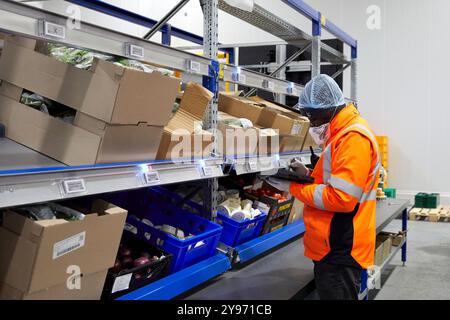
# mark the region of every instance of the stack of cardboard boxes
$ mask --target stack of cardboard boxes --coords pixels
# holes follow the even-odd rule
[[[114,264],[126,218],[127,211],[103,201],[98,200],[86,209],[76,204],[64,205],[87,215],[84,219],[79,221],[68,221],[61,219],[35,221],[23,216],[11,209],[6,211],[3,215],[3,222],[0,228],[0,299],[49,300],[57,299],[80,300],[96,300],[100,299],[107,272]]]
[[[255,154],[264,155],[274,153],[280,153],[297,152],[302,151],[305,140],[309,127],[309,121],[305,118],[294,112],[273,103],[264,100],[258,97],[254,97],[247,99],[234,94],[222,93],[219,99],[219,110],[223,113],[219,116],[224,119],[231,116],[240,119],[248,119],[253,123],[254,127],[258,133],[258,141],[256,149],[254,145],[248,144],[243,148],[234,151],[239,153],[236,155],[247,154]],[[224,130],[231,128],[219,124],[219,128],[224,136]],[[225,148],[225,156],[230,149]],[[277,133],[270,130],[264,128],[275,129]]]
[[[207,158],[211,155],[213,139],[213,134],[202,129],[203,118],[210,102],[215,95],[197,83],[188,83],[180,102],[180,107],[170,120],[164,131],[157,156],[158,160],[188,159]]]
[[[163,75],[157,72],[147,73],[118,66],[112,63],[97,59],[89,70],[83,70],[56,60],[37,51],[38,46],[35,40],[7,36],[5,40],[0,60],[0,122],[6,126],[6,137],[68,165],[86,165],[90,164],[155,160],[157,154],[164,128],[169,122],[180,85],[179,79]],[[68,123],[20,103],[21,93],[25,89],[73,109],[75,116],[73,123]]]

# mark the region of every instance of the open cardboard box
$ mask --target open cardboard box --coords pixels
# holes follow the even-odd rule
[[[196,83],[188,83],[180,102],[180,107],[176,114],[171,118],[168,124],[164,129],[163,135],[157,156],[157,160],[164,160],[202,158],[206,158],[210,156],[212,151],[213,135],[209,132],[202,129],[200,127],[209,104],[214,95],[204,87]]]
[[[61,62],[51,57],[36,51],[37,46],[36,41],[24,38],[7,36],[0,60],[0,79],[43,96],[110,124],[121,124],[136,125],[140,123],[147,123],[148,125],[163,126],[167,124],[177,95],[180,83],[179,79],[163,75],[158,72],[147,73],[122,67],[96,58],[90,70],[83,70]]]
[[[269,137],[268,148],[259,148],[258,153],[261,155],[280,152],[282,153],[293,152],[298,152],[303,150],[304,144],[309,128],[309,123],[308,119],[292,111],[285,109],[280,106],[257,97],[246,98],[240,97],[235,93],[221,93],[219,101],[219,110],[237,118],[246,118],[253,122],[254,126],[258,128],[270,128],[278,131],[279,136]],[[279,139],[277,144],[275,139]]]
[[[23,89],[3,81],[0,85],[0,122],[6,126],[6,137],[68,165],[75,166],[102,163],[149,161],[155,159],[163,130],[163,125],[156,126],[140,123],[136,125],[111,125],[77,111],[74,124],[68,123],[25,105],[19,102]],[[161,123],[166,120],[160,119]],[[155,115],[155,119],[159,116]]]
[[[4,212],[3,217],[3,223],[0,229],[0,283],[23,293],[24,296],[61,285],[66,283],[74,266],[85,276],[97,273],[103,273],[97,277],[103,277],[104,271],[113,267],[128,211],[97,199],[88,209],[80,208],[80,205],[64,204],[63,205],[81,212],[87,214],[83,220],[77,221],[68,221],[61,219],[35,221],[23,216],[11,209]]]

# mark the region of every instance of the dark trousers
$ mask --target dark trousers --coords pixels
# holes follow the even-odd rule
[[[314,262],[314,269],[316,289],[321,300],[358,300],[358,296],[360,291],[362,269],[348,266],[334,264],[330,264],[323,262]]]

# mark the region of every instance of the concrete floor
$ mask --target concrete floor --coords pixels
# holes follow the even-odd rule
[[[434,223],[423,221],[409,221],[408,246],[408,258],[406,267],[402,266],[400,253],[391,261],[391,265],[382,277],[382,289],[378,292],[372,293],[371,298],[378,300],[450,300],[450,222],[442,222]],[[401,220],[394,220],[385,230],[395,232],[401,229]]]

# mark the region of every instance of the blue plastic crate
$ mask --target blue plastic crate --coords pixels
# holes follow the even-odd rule
[[[260,236],[268,214],[263,213],[254,219],[239,222],[228,217],[218,212],[217,217],[217,223],[222,224],[223,229],[220,241],[230,247],[235,247],[239,245],[254,239]]]
[[[201,217],[176,207],[172,204],[165,201],[163,195],[157,190],[146,190],[146,192],[141,192],[135,193],[128,197],[116,198],[125,209],[129,210],[126,227],[126,231],[156,247],[168,252],[173,255],[171,274],[190,266],[215,255],[218,244],[223,228],[219,225]],[[139,220],[148,219],[155,225],[160,225],[167,224],[194,235],[193,237],[186,240],[182,240],[146,224]]]
[[[242,221],[240,222],[232,219],[218,212],[216,222],[223,226],[222,235],[219,241],[230,247],[235,247],[241,244],[254,239],[260,236],[264,225],[268,215],[263,213],[255,219]],[[159,187],[155,189],[164,197],[158,198],[162,201],[173,201],[177,202],[182,200],[181,196],[168,190]],[[191,201],[185,201],[184,208],[188,211],[199,214],[203,214],[204,208],[200,205]]]

